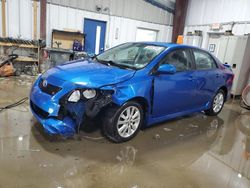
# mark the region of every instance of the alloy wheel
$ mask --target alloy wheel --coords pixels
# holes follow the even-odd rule
[[[213,111],[216,113],[220,111],[223,105],[224,101],[224,97],[223,93],[219,93],[221,92],[217,93],[217,94],[214,99],[213,104]]]
[[[140,124],[141,118],[141,114],[139,109],[135,106],[128,106],[128,107],[124,109],[118,118],[117,124],[117,128],[118,132],[121,137],[126,138],[131,136],[135,133],[138,128]]]

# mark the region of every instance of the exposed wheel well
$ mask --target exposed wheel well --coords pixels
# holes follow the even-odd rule
[[[142,107],[145,113],[147,113],[149,105],[148,106],[148,101],[143,97],[135,97],[129,100],[130,101],[135,101],[142,105]]]
[[[228,91],[226,86],[222,86],[220,89],[224,91],[225,95],[225,102],[227,98]]]

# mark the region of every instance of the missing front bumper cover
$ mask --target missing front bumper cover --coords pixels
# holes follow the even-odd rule
[[[46,119],[42,119],[37,113],[36,116],[37,118],[42,124],[47,133],[52,134],[59,134],[65,136],[71,136],[78,132],[80,127],[83,123],[86,118],[88,118],[92,119],[96,117],[103,108],[112,102],[112,98],[111,95],[103,95],[98,98],[92,99],[91,99],[87,101],[80,100],[79,102],[75,103],[68,102],[61,104],[61,107],[59,113],[57,117],[49,117]]]

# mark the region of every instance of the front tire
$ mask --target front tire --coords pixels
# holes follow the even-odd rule
[[[108,109],[106,109],[106,112],[104,117],[103,124],[102,128],[104,136],[108,138],[110,140],[116,143],[119,143],[128,141],[135,137],[138,132],[139,131],[143,121],[144,116],[143,115],[143,110],[140,104],[136,102],[132,101],[129,101],[122,106],[120,107],[112,107]]]
[[[222,109],[224,105],[225,99],[225,93],[224,91],[220,89],[216,94],[213,99],[212,104],[210,108],[211,109],[205,110],[205,114],[211,116],[215,116],[220,113],[220,112]]]

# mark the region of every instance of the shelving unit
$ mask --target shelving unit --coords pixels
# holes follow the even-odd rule
[[[37,48],[39,47],[35,45],[21,44],[14,43],[4,42],[0,42],[0,46],[5,46],[12,47],[13,46],[23,48]]]
[[[39,71],[40,69],[40,63],[39,59],[40,55],[40,49],[39,45],[29,44],[23,44],[11,42],[0,42],[0,54],[10,54],[10,50],[9,52],[7,52],[8,48],[14,47],[12,48],[16,48],[18,49],[12,53],[14,53],[18,54],[19,56],[18,58],[13,61],[16,63],[35,63],[37,66]],[[32,57],[31,57],[28,55],[27,54],[23,55],[23,51],[24,52],[32,54],[35,54],[36,58]],[[16,52],[17,50],[17,53]]]
[[[82,32],[70,31],[58,30],[54,29],[52,32],[51,45],[52,48],[59,48],[63,49],[72,50],[73,46],[74,40],[78,40],[83,46],[84,48],[85,40],[85,34],[81,33]],[[60,43],[60,45],[58,47],[56,43]]]

